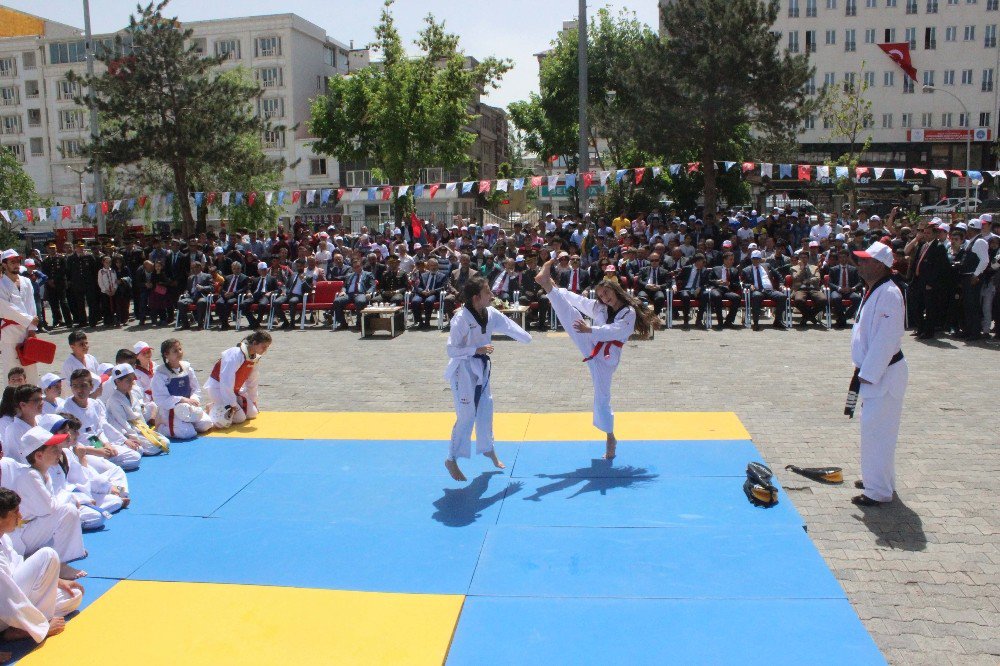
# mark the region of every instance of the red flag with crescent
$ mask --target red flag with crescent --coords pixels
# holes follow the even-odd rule
[[[70,206],[63,206],[61,212],[61,219],[69,219],[72,217],[71,208]]]
[[[531,187],[536,188],[540,188],[542,185],[542,176],[531,176]]]
[[[911,62],[910,48],[908,42],[902,42],[900,43],[887,43],[878,45],[912,80],[917,81],[917,73]]]
[[[297,190],[293,191],[292,192],[291,199],[292,197],[292,203],[297,203],[300,199],[301,195],[301,191]]]
[[[433,199],[436,194],[436,193],[440,187],[440,183],[430,184],[430,198]]]

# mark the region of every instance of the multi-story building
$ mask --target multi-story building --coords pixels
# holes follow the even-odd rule
[[[91,178],[83,172],[86,162],[79,155],[79,146],[89,138],[89,113],[72,100],[79,92],[65,78],[70,69],[82,73],[87,69],[85,47],[81,29],[0,7],[0,120],[0,144],[11,149],[23,163],[39,194],[62,203],[92,199]],[[244,67],[264,89],[256,112],[288,130],[261,137],[265,153],[288,162],[282,185],[286,190],[338,187],[340,171],[334,160],[312,152],[307,126],[312,98],[325,92],[329,78],[347,73],[348,46],[329,38],[321,28],[291,13],[185,23],[182,27],[191,29],[194,46],[208,55],[226,55],[222,69]],[[98,48],[112,48],[116,34],[93,35]],[[122,31],[124,49],[130,48],[129,36]]]

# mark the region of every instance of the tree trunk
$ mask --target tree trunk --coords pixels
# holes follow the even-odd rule
[[[172,166],[174,177],[174,184],[182,219],[182,233],[185,238],[189,237],[193,232],[195,225],[190,203],[186,172],[186,166],[182,163],[176,163]]]
[[[702,160],[702,167],[704,179],[703,190],[704,204],[703,219],[710,213],[714,215],[716,211],[717,201],[716,168],[714,162],[714,146],[711,145],[710,141],[706,141],[706,145],[703,147]]]

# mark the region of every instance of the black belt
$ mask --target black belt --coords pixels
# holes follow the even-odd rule
[[[845,405],[844,414],[850,418],[853,418],[856,406],[861,383],[860,376],[860,369],[856,368],[850,382],[847,398]],[[901,349],[890,359],[889,366],[896,364],[905,358]]]
[[[902,351],[900,350],[892,357],[889,363],[890,366],[897,363],[902,360],[903,360],[904,356]]]

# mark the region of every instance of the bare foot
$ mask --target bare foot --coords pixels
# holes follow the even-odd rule
[[[74,567],[66,563],[62,563],[60,570],[60,578],[67,580],[75,580],[84,577],[88,575],[86,571]]]
[[[458,466],[456,461],[452,459],[447,459],[445,462],[445,466],[452,478],[457,481],[467,481],[467,479]]]
[[[613,460],[616,455],[616,449],[617,441],[613,434],[608,433],[606,441],[606,452],[603,459],[609,460]]]
[[[49,629],[47,635],[49,637],[57,635],[63,632],[65,628],[65,619],[61,617],[54,617],[49,622]]]
[[[497,468],[501,469],[505,469],[505,464],[498,459],[495,449],[489,451],[484,453],[483,455],[489,458]]]
[[[5,641],[14,641],[29,638],[30,634],[21,628],[10,627],[5,630],[0,635]]]
[[[536,282],[547,294],[553,289],[554,285],[551,275],[551,269],[554,260],[551,259],[544,263],[540,271],[536,274],[535,279]]]

